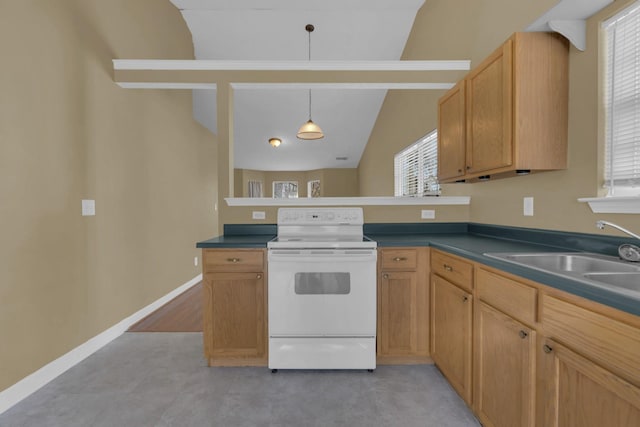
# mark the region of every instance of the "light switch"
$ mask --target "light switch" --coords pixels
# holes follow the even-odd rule
[[[533,216],[534,214],[534,198],[532,197],[524,197],[523,208],[523,212],[524,216]]]
[[[264,211],[253,211],[252,214],[252,219],[259,220],[263,220],[267,217],[266,216]]]
[[[94,216],[95,214],[95,200],[82,199],[82,216]]]

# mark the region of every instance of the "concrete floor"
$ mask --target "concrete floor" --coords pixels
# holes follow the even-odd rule
[[[0,415],[0,427],[141,426],[225,426],[403,426],[463,427],[480,425],[466,406],[434,366],[381,366],[373,373],[362,371],[283,371],[273,374],[266,368],[208,368],[202,354],[202,333],[126,333],[12,408]]]

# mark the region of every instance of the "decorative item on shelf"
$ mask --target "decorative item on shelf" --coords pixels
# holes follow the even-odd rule
[[[281,145],[282,141],[280,138],[277,138],[273,137],[275,138],[270,138],[268,141],[271,146],[275,148],[279,147]]]
[[[319,126],[312,121],[311,114],[311,89],[308,90],[309,106],[309,117],[308,121],[303,124],[299,129],[297,134],[297,138],[304,140],[311,140],[322,139],[324,136],[323,132]],[[308,58],[311,62],[311,32],[313,32],[315,28],[312,24],[306,24],[305,29],[308,33]]]

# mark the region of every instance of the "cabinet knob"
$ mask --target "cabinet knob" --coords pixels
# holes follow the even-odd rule
[[[470,298],[466,295],[464,296],[463,296],[462,300],[463,302],[467,302],[469,299]]]
[[[257,279],[261,279],[262,278],[262,274],[257,274],[256,277]]]
[[[553,350],[553,348],[548,345],[545,344],[543,347],[543,351],[548,354],[549,352],[550,354]]]
[[[469,170],[471,169],[471,166],[466,166],[466,169]]]
[[[227,261],[232,263],[236,263],[240,262],[240,259],[238,258],[227,258]]]
[[[450,266],[446,264],[443,265],[443,266],[446,271],[451,272],[453,271],[453,268]]]
[[[461,173],[462,171],[462,169],[458,169],[458,173]]]
[[[528,333],[526,331],[522,330],[518,332],[520,333],[519,334],[520,338],[525,339],[528,335]]]
[[[390,278],[389,277],[389,275],[387,274],[383,274],[383,278],[386,279]]]
[[[408,259],[405,257],[397,257],[393,258],[393,261],[398,262],[402,261],[406,261]]]

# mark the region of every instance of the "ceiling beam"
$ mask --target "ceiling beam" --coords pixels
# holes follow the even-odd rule
[[[114,81],[122,87],[131,88],[151,87],[156,88],[202,88],[220,82],[231,83],[235,85],[249,84],[262,85],[274,84],[281,85],[294,84],[311,86],[317,84],[338,84],[349,85],[353,88],[394,89],[442,89],[447,85],[461,79],[470,67],[470,61],[319,61],[310,66],[308,61],[270,61],[266,62],[248,61],[166,60],[113,60],[114,68]]]
[[[372,61],[312,61],[304,60],[272,61],[234,60],[155,60],[133,59],[113,59],[114,70],[182,70],[187,71],[191,70],[224,71],[421,71],[470,70],[470,60],[404,60],[396,61],[392,60]]]

